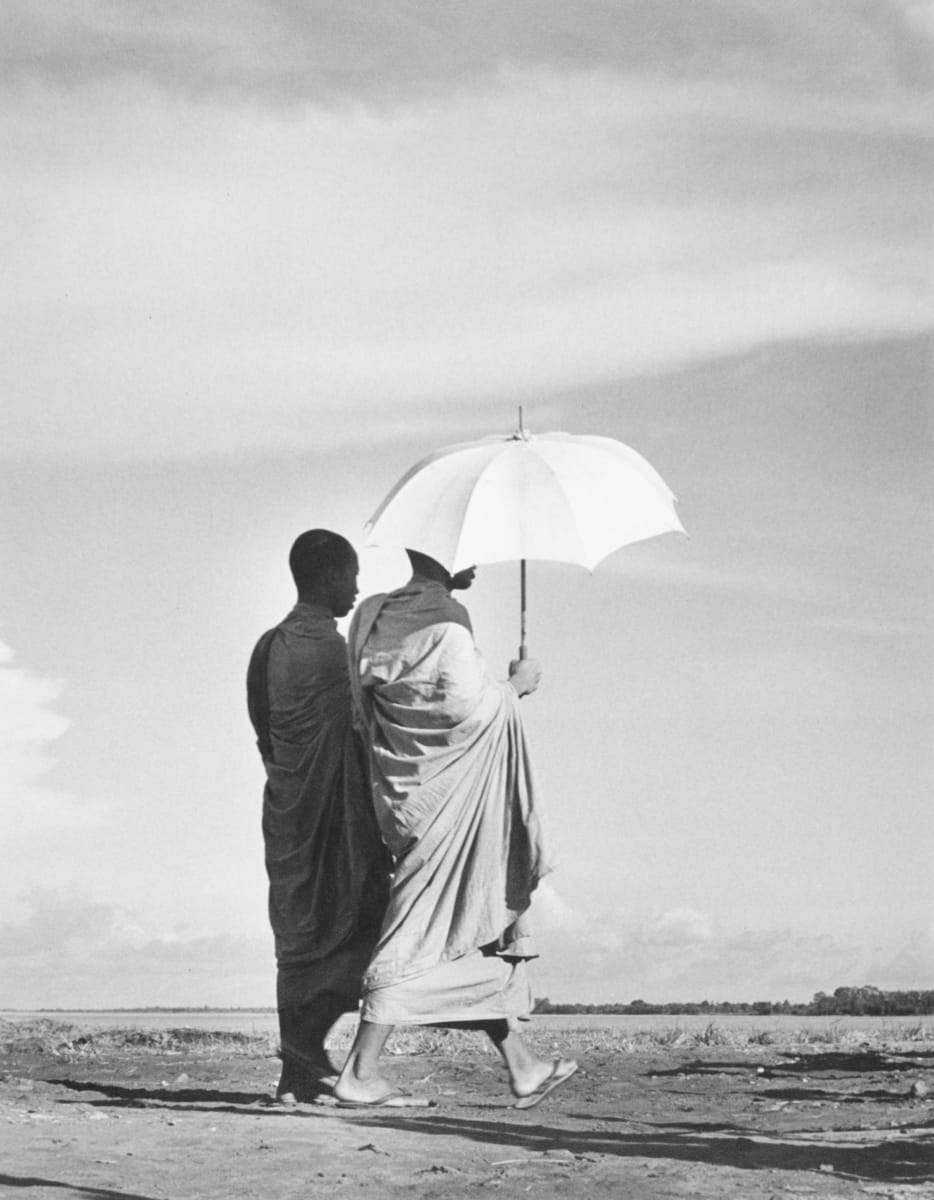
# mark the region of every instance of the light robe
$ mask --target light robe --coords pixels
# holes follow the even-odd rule
[[[428,1023],[487,1019],[527,1013],[532,1000],[522,960],[536,955],[522,921],[537,883],[551,868],[550,854],[514,688],[492,678],[475,646],[466,610],[438,583],[421,581],[365,601],[356,612],[348,637],[354,705],[370,751],[373,800],[383,837],[396,861],[389,902],[378,945],[364,980],[363,1017],[384,1023]]]
[[[345,642],[328,610],[300,602],[278,626],[264,634],[254,650],[247,677],[248,707],[267,774],[262,819],[269,890],[269,917],[275,939],[278,1005],[281,1009],[313,1004],[323,991],[343,998],[346,1011],[357,1010],[362,976],[372,952],[385,908],[390,863],[372,810],[365,753],[353,726]]]

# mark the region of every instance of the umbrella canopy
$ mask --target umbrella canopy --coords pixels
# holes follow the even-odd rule
[[[429,555],[453,573],[473,564],[532,559],[574,563],[592,570],[600,561],[622,546],[670,531],[685,532],[675,511],[675,496],[652,466],[633,449],[611,438],[554,432],[534,436],[521,428],[516,434],[446,447],[419,461],[392,489],[367,524],[370,545],[411,548]]]

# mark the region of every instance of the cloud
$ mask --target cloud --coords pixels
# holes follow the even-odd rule
[[[55,763],[49,749],[68,729],[70,721],[50,707],[61,695],[63,685],[60,680],[41,678],[30,670],[12,665],[15,655],[10,647],[0,642],[0,808],[5,814],[8,827],[21,829],[24,822],[34,827],[37,821],[44,826],[57,823],[68,809],[70,798],[66,793],[46,784],[45,777]]]
[[[136,92],[79,96],[65,108],[57,98],[37,97],[9,118],[7,293],[0,305],[13,352],[0,372],[8,412],[3,453],[172,456],[376,442],[397,426],[403,410],[431,429],[455,413],[606,387],[608,383],[785,340],[902,334],[931,326],[934,311],[924,270],[931,173],[910,106],[830,105],[732,87],[671,86],[580,73],[561,79],[527,72],[510,75],[496,94],[464,96],[399,115],[316,111],[292,118],[206,106],[179,123],[171,104]]]
[[[929,0],[896,0],[895,8],[910,29],[921,35],[922,46],[925,41],[934,42],[934,4]]]
[[[71,951],[82,953],[119,941],[124,918],[121,910],[110,905],[90,900],[75,888],[65,891],[34,886],[22,898],[30,913],[22,923],[0,922],[0,959],[17,959],[38,960],[49,958],[59,961]]]
[[[638,913],[626,910],[586,913],[573,910],[551,885],[545,884],[535,896],[533,918],[542,956],[532,967],[535,992],[557,1000],[588,1002],[738,1000],[808,1000],[818,991],[866,983],[885,988],[908,989],[928,986],[933,931],[919,929],[896,948],[861,945],[858,941],[779,928],[725,932],[708,914],[688,906]],[[225,1007],[274,1003],[274,967],[271,938],[186,926],[148,931],[128,908],[97,900],[80,887],[65,888],[33,888],[24,898],[28,911],[22,922],[0,922],[0,1003],[9,1008],[207,1005]]]
[[[872,640],[880,639],[884,640],[925,637],[930,635],[930,621],[926,613],[913,618],[906,618],[883,616],[877,618],[867,617],[839,617],[816,620],[812,624],[818,629],[845,634],[859,639]]]
[[[56,765],[54,746],[70,728],[72,722],[52,707],[65,691],[63,681],[41,677],[27,668],[13,665],[15,654],[9,646],[0,642],[0,810],[7,826],[6,839],[11,847],[33,846],[49,835],[79,827],[85,830],[102,819],[105,806],[98,802],[82,798],[49,782],[47,777]],[[8,869],[7,880],[16,872]]]
[[[543,904],[532,909],[542,956],[533,967],[535,992],[554,1001],[626,1003],[638,998],[649,1002],[698,1001],[809,1000],[818,990],[831,991],[836,987],[869,983],[886,989],[929,987],[930,933],[923,930],[906,936],[905,945],[894,953],[854,937],[835,937],[820,933],[803,933],[783,927],[732,931],[720,929],[711,915],[687,906],[645,913],[622,910],[586,914],[572,911],[552,887]]]
[[[615,554],[597,567],[597,571],[643,581],[652,581],[742,596],[762,596],[786,599],[801,599],[802,582],[799,577],[768,576],[759,571],[709,561],[701,557],[693,557],[691,548],[681,551],[682,557],[680,561],[661,553],[650,543],[626,547],[625,553]],[[820,581],[808,580],[809,594],[813,594],[821,589]]]
[[[916,930],[905,944],[896,949],[880,950],[867,973],[867,978],[885,980],[889,987],[912,989],[921,986],[930,988],[932,969],[934,962],[934,921],[929,928]]]
[[[503,68],[516,67],[642,73],[660,69],[677,77],[696,75],[753,80],[767,79],[825,90],[925,84],[931,77],[930,62],[917,35],[932,27],[926,5],[877,1],[856,7],[843,0],[806,0],[777,7],[763,0],[645,0],[550,0],[474,0],[468,5],[440,5],[420,0],[303,0],[206,0],[194,7],[183,0],[167,0],[156,8],[124,5],[117,0],[74,0],[66,6],[51,0],[8,0],[3,9],[6,78],[37,79],[71,90],[103,80],[135,76],[169,92],[191,96],[235,96],[251,102],[342,104],[359,100],[384,105],[494,82]]]
[[[678,908],[663,913],[653,919],[646,932],[645,940],[647,944],[655,946],[674,947],[694,946],[709,941],[712,936],[712,929],[709,917],[705,914],[689,908]]]
[[[11,666],[16,653],[8,646],[0,642],[0,704],[3,708],[0,723],[0,744],[3,748],[20,747],[35,749],[61,736],[68,727],[68,721],[46,707],[61,695],[62,681],[40,678],[28,670]],[[44,772],[48,764],[44,759],[33,760],[21,774],[31,779]],[[9,769],[2,774],[10,775]]]
[[[638,376],[793,339],[877,338],[931,327],[934,312],[927,269],[932,168],[925,105],[908,101],[892,81],[917,79],[918,42],[899,6],[826,0],[775,6],[747,0],[580,1],[576,5],[384,3],[168,3],[155,9],[99,0],[62,5],[33,0],[3,6],[9,77],[56,84],[6,93],[2,174],[5,284],[0,311],[11,350],[0,369],[6,411],[4,456],[171,457],[378,443],[398,429],[451,432],[462,417],[598,390]],[[285,109],[253,100],[327,100]]]
[[[35,887],[22,898],[28,910],[24,921],[0,923],[0,978],[4,980],[0,1001],[4,1006],[23,1009],[45,1007],[109,1007],[175,1005],[212,1005],[217,1007],[274,1003],[274,967],[271,938],[255,938],[219,931],[179,928],[151,933],[138,925],[129,909],[94,899],[82,888],[74,886],[64,889]]]

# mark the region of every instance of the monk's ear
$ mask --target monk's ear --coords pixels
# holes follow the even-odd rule
[[[340,586],[342,579],[342,569],[336,565],[330,565],[323,571],[323,582],[326,587]]]

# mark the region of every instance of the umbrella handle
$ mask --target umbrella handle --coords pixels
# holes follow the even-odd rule
[[[520,559],[520,636],[519,659],[524,660],[528,657],[526,641],[527,624],[526,619],[526,559]]]

